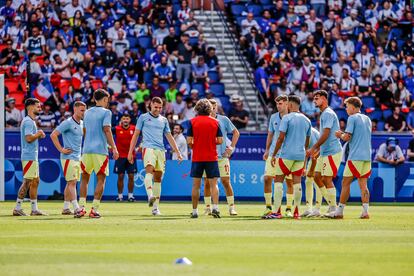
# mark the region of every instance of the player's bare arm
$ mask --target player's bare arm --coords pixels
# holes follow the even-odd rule
[[[307,156],[312,156],[316,153],[314,152],[319,149],[321,145],[325,143],[328,138],[330,134],[330,128],[325,128],[322,133],[322,134],[319,139],[314,145],[311,149],[307,150]]]
[[[268,132],[266,142],[266,148],[265,152],[263,156],[263,160],[267,160],[267,159],[269,156],[269,152],[270,146],[272,142],[274,134],[273,132]]]
[[[219,145],[223,143],[223,137],[216,137],[216,144]]]
[[[166,136],[167,139],[169,143],[173,149],[173,151],[177,154],[177,158],[179,161],[179,163],[181,163],[183,159],[183,158],[180,151],[179,150],[174,138],[173,137],[171,133],[167,133]]]
[[[280,149],[285,139],[285,137],[286,133],[284,132],[280,132],[279,135],[278,140],[277,140],[274,152],[272,154],[272,163],[276,162],[275,161],[275,157],[278,152]]]
[[[72,150],[68,148],[64,148],[61,144],[58,138],[58,137],[61,133],[57,130],[56,129],[51,133],[50,137],[54,145],[59,152],[63,154],[68,154],[72,153]]]
[[[231,156],[235,148],[240,136],[240,132],[236,129],[234,129],[232,133],[233,134],[231,143],[230,147],[226,147],[226,149],[223,155],[223,157],[227,157],[227,158]]]
[[[26,135],[25,138],[28,143],[31,143],[39,139],[42,139],[46,137],[45,132],[44,134],[43,130],[38,130],[36,134],[30,135]]]
[[[339,130],[335,132],[335,136],[340,139],[346,142],[350,140],[352,137],[353,136],[349,133],[340,131],[341,130]]]
[[[104,126],[103,130],[105,134],[107,141],[109,145],[112,149],[113,155],[114,160],[117,160],[119,158],[119,154],[114,141],[112,133],[111,128],[110,126]]]
[[[192,150],[193,146],[193,141],[194,143],[193,137],[188,136],[187,139],[187,143],[190,149],[191,148]]]
[[[132,165],[134,161],[134,157],[133,155],[134,149],[136,145],[140,134],[140,130],[136,128],[132,138],[131,141],[129,150],[128,155],[128,160]]]

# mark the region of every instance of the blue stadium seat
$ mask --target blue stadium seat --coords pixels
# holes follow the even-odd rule
[[[385,109],[387,110],[383,110],[383,112],[382,112],[384,120],[385,120],[392,115],[392,110],[390,109]]]
[[[173,10],[176,15],[177,15],[177,13],[181,8],[181,4],[179,3],[177,4],[173,4]]]
[[[148,36],[142,36],[138,38],[138,45],[142,48],[147,49],[152,47],[152,37]]]
[[[138,44],[138,38],[134,37],[127,37],[128,42],[129,40],[130,48],[135,48]]]
[[[241,15],[244,10],[245,12],[245,7],[246,6],[242,5],[235,4],[231,6],[231,11],[234,16],[239,16]]]
[[[378,121],[377,126],[377,131],[384,131],[385,129],[385,122],[383,121]]]
[[[241,16],[237,16],[236,21],[236,23],[240,28],[241,26],[242,21],[247,17]]]
[[[210,89],[216,97],[217,96],[221,96],[225,95],[225,88],[223,83],[214,83],[210,85]]]
[[[197,37],[190,37],[189,42],[190,45],[193,46],[194,46],[198,45],[199,38]]]
[[[259,0],[259,2],[263,5],[273,5],[273,0]]]
[[[208,73],[208,77],[211,83],[219,82],[219,76],[218,72],[214,71],[209,71]]]
[[[247,11],[253,13],[254,16],[260,16],[262,12],[262,10],[263,10],[261,5],[251,4],[250,3],[247,7]]]
[[[361,98],[363,105],[363,109],[375,107],[375,98],[371,96],[363,96],[365,97],[361,97]]]
[[[203,83],[192,83],[191,87],[193,88],[191,89],[195,89],[198,90],[198,94],[200,98],[204,97],[205,95],[205,88]]]
[[[164,88],[166,91],[169,87],[169,86],[168,82],[160,82],[160,86]]]
[[[80,53],[84,55],[88,50],[87,47],[80,47],[79,50]]]
[[[373,120],[376,119],[374,120],[380,121],[382,118],[382,111],[380,110],[374,110],[373,112],[365,114],[372,120]]]
[[[229,111],[231,107],[231,104],[228,96],[221,96],[217,98],[221,101],[222,107],[225,113],[228,114]]]
[[[337,115],[337,116],[339,120],[341,119],[345,119],[345,121],[348,117],[348,114],[347,114],[345,109],[341,108],[338,108],[334,110]]]
[[[151,71],[145,71],[144,74],[144,81],[147,83],[151,83],[153,79],[154,75],[155,74]]]

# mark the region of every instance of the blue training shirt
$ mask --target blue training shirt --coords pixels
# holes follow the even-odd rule
[[[72,160],[79,161],[81,157],[81,150],[83,134],[83,123],[82,119],[79,123],[72,117],[62,122],[56,129],[62,135],[64,148],[71,149],[73,153],[69,154],[61,154],[61,159],[67,159]]]
[[[312,146],[316,144],[315,143],[319,140],[320,136],[320,134],[318,130],[312,127],[311,130],[311,136],[309,146],[309,148],[314,147]]]
[[[229,118],[225,116],[217,114],[217,116],[216,118],[219,122],[219,126],[223,137],[227,137],[228,133],[232,133],[235,128],[236,128]],[[217,144],[217,149],[218,157],[221,159],[226,149],[226,139],[223,139],[223,140],[222,144],[218,145]]]
[[[282,146],[280,151],[281,151],[280,157],[283,159],[292,160],[305,160],[305,155],[306,153],[305,148],[306,138],[311,136],[311,122],[306,116],[301,113],[297,112],[291,112],[283,117],[280,124],[279,131],[285,133],[285,138]]]
[[[280,113],[278,112],[276,113],[275,113],[270,117],[268,129],[269,132],[273,133],[273,138],[269,151],[269,156],[271,156],[272,155],[276,145],[279,135],[279,128],[281,120],[282,119]],[[275,156],[278,157],[280,156],[280,150],[279,153]]]
[[[145,148],[156,149],[161,150],[165,150],[163,139],[164,135],[171,132],[168,121],[164,116],[160,115],[156,117],[149,112],[147,112],[139,117],[137,122],[136,129],[142,132],[143,139],[142,142],[142,147]]]
[[[339,130],[339,121],[337,116],[335,112],[328,106],[322,113],[320,119],[320,136],[326,128],[330,129],[330,133],[325,143],[320,146],[320,156],[327,156],[334,155],[342,151],[342,147],[339,139],[335,136],[335,132]]]
[[[351,134],[352,136],[349,142],[349,153],[348,160],[359,161],[371,161],[371,139],[372,125],[371,121],[368,116],[358,113],[353,115],[349,116],[345,132]]]
[[[106,137],[103,128],[107,126],[111,127],[111,122],[112,116],[111,111],[105,108],[96,106],[86,110],[83,123],[86,130],[83,151],[83,153],[88,153],[97,154],[108,155],[108,146]]]
[[[29,116],[27,116],[22,120],[20,128],[21,144],[21,160],[24,161],[37,161],[38,159],[38,139],[30,143],[27,142],[25,137],[28,135],[32,135],[36,134],[38,130],[37,129],[36,122]]]

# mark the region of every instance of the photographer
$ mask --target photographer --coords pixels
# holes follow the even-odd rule
[[[401,149],[398,144],[398,140],[394,137],[389,137],[385,143],[381,144],[377,152],[376,158],[375,159],[379,162],[391,165],[392,166],[396,166],[400,164],[404,163],[405,159]]]

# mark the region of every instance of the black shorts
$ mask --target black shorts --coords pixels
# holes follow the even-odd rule
[[[202,178],[205,170],[206,174],[207,178],[211,178],[220,177],[219,167],[217,161],[213,161],[211,162],[192,162],[191,171],[191,177],[198,178]]]
[[[128,159],[126,158],[119,158],[115,161],[114,172],[114,173],[119,174],[123,174],[127,173],[128,174],[137,173],[137,167],[135,159],[133,164],[129,163]]]

